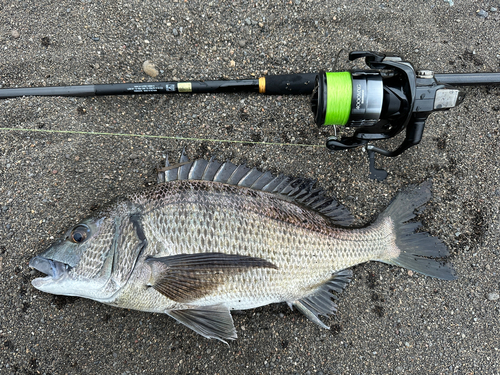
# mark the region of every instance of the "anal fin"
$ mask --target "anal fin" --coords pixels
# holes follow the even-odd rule
[[[335,313],[337,310],[337,306],[333,300],[337,298],[332,292],[341,293],[350,281],[352,274],[352,270],[343,270],[334,274],[330,280],[320,286],[312,293],[306,297],[299,300],[293,301],[288,303],[290,307],[294,306],[309,319],[323,328],[328,329],[330,328],[319,319],[319,315],[326,316]]]
[[[219,340],[227,344],[226,340],[235,340],[237,335],[229,309],[227,307],[220,305],[216,305],[212,306],[199,306],[187,309],[179,310],[170,310],[165,312],[170,316],[199,334],[209,339],[214,338]]]

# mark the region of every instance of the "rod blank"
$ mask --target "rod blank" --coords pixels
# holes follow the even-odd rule
[[[27,96],[92,96],[115,95],[152,94],[195,93],[233,92],[240,91],[259,91],[259,79],[251,79],[249,80],[233,80],[175,82],[128,83],[103,84],[71,86],[67,86],[12,88],[0,89],[0,98],[9,98]]]
[[[434,74],[435,78],[439,83],[460,86],[488,85],[496,85],[500,84],[500,73],[443,73],[441,74]]]
[[[82,86],[64,86],[50,87],[16,88],[12,88],[0,89],[0,99],[27,96],[95,96],[95,85],[84,85]]]

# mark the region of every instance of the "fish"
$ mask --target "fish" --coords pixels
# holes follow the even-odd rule
[[[219,340],[226,343],[238,337],[230,311],[251,309],[270,304],[285,302],[324,329],[330,328],[321,319],[337,312],[336,300],[352,279],[352,267],[363,262],[376,261],[401,267],[443,280],[456,279],[455,271],[447,259],[449,252],[444,242],[424,232],[415,232],[423,224],[413,221],[415,211],[431,198],[431,181],[404,188],[374,222],[354,227],[351,213],[334,198],[328,196],[313,180],[277,175],[227,161],[222,163],[213,158],[190,161],[183,150],[179,163],[170,164],[167,156],[164,168],[159,169],[157,184],[115,199],[95,214],[68,229],[66,233],[43,252],[30,260],[29,265],[47,276],[32,279],[32,285],[43,292],[59,295],[83,297],[116,307],[168,315],[206,338]]]

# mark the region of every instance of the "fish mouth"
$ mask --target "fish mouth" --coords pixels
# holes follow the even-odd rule
[[[65,275],[66,275],[71,268],[68,264],[39,256],[35,256],[35,257],[31,259],[28,266],[47,275],[46,277],[37,278],[32,281],[33,286],[37,287],[37,288],[48,282],[55,281],[61,279]]]

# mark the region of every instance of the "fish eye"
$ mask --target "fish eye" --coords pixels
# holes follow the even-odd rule
[[[77,225],[72,231],[69,237],[72,242],[76,243],[80,243],[84,242],[87,238],[90,231],[91,230],[87,227],[83,225]]]

